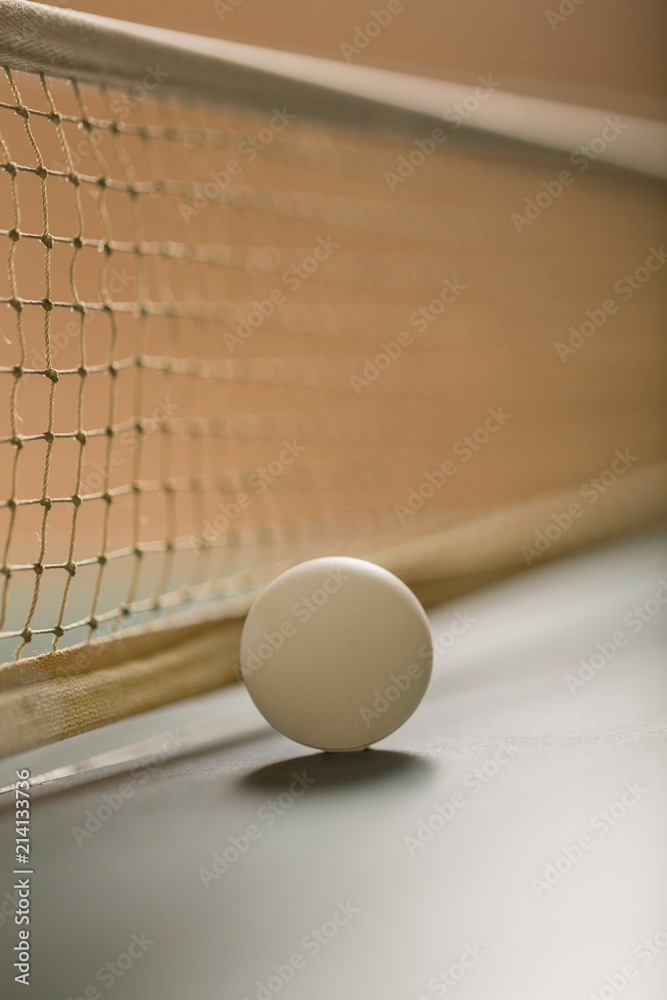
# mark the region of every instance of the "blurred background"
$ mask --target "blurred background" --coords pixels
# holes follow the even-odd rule
[[[664,39],[667,32],[667,7],[659,0],[518,0],[404,0],[401,16],[354,57],[354,62],[465,83],[475,81],[481,72],[492,72],[501,78],[506,89],[663,119],[667,117],[667,68]],[[387,6],[379,0],[374,5],[367,0],[222,0],[193,0],[188,4],[158,0],[115,0],[112,10],[96,0],[54,5],[228,40],[343,60],[342,44],[352,43],[355,29],[367,22],[372,11]]]

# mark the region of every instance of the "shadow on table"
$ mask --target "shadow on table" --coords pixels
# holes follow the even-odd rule
[[[266,765],[242,776],[239,782],[240,787],[250,790],[284,790],[294,778],[294,774],[306,770],[309,778],[313,779],[312,792],[319,792],[341,787],[368,785],[382,781],[408,781],[412,784],[417,780],[426,776],[431,771],[431,763],[427,758],[408,753],[384,750],[367,749],[362,751],[345,753],[332,753],[326,752],[302,755]]]

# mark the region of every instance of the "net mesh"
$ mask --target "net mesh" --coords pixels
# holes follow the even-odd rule
[[[650,250],[661,193],[656,184],[611,173],[582,178],[540,225],[518,232],[511,215],[560,165],[556,155],[483,154],[473,145],[432,145],[303,122],[282,106],[267,115],[183,104],[161,95],[162,70],[147,66],[144,84],[124,91],[5,70],[0,97],[0,234],[6,265],[0,288],[0,661],[92,637],[200,602],[244,594],[297,560],[339,551],[366,556],[384,544],[583,482],[609,464],[618,448],[638,449],[642,464],[665,454],[657,405],[665,374],[655,362],[660,310],[657,280],[639,298],[567,367],[554,348],[629,268],[639,266]],[[627,329],[640,330],[628,351]]]

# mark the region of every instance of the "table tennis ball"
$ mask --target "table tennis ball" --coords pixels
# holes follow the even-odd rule
[[[258,596],[247,617],[241,638],[241,668],[244,682],[256,706],[272,726],[296,742],[327,751],[361,750],[392,733],[411,715],[423,697],[431,673],[433,652],[428,618],[416,597],[396,576],[370,562],[347,557],[326,557],[302,563],[279,576]]]

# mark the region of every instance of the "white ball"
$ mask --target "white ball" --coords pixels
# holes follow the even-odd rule
[[[391,734],[411,715],[423,697],[431,674],[433,653],[428,617],[414,594],[394,575],[370,562],[346,557],[327,557],[302,563],[277,577],[256,600],[246,619],[241,640],[241,667],[243,679],[256,706],[272,726],[296,742],[327,751],[358,751]]]

